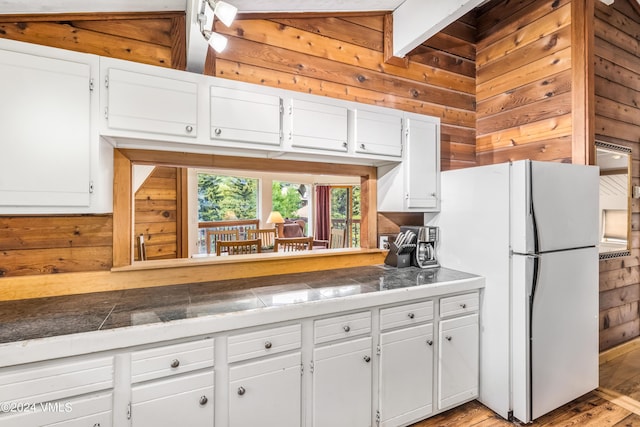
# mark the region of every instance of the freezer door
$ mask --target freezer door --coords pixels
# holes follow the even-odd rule
[[[533,253],[584,247],[598,245],[598,227],[599,171],[597,167],[549,162],[527,161],[513,162],[511,194],[512,230],[512,248],[515,253]]]
[[[518,378],[518,372],[514,372],[514,394],[514,402],[524,403],[522,384],[529,384],[528,403],[519,407],[530,406],[530,414],[523,414],[514,408],[514,416],[525,422],[535,419],[598,387],[598,248],[580,249],[542,254],[535,257],[514,256],[514,281],[514,297],[520,293],[517,289],[527,289],[529,304],[529,379]],[[523,366],[522,357],[527,357],[521,352],[515,352],[513,363],[514,368]],[[514,343],[523,343],[516,328],[518,323],[514,322]],[[514,300],[514,316],[523,305]],[[533,283],[526,283],[528,277],[532,278]],[[522,257],[529,260],[521,262]]]

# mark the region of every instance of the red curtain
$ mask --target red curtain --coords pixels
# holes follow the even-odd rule
[[[329,240],[330,236],[330,212],[331,186],[319,185],[316,188],[316,212],[315,219],[316,225],[315,240]]]

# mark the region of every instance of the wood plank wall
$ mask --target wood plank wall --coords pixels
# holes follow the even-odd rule
[[[410,53],[407,68],[384,63],[383,45],[384,14],[358,16],[350,14],[336,17],[293,15],[285,18],[275,16],[268,19],[246,16],[236,20],[230,28],[218,24],[215,30],[228,36],[229,42],[224,52],[208,62],[204,73],[219,77],[393,108],[440,117],[442,125],[441,139],[442,170],[475,165],[475,24],[472,13],[456,22]]]
[[[640,46],[638,39],[640,32],[640,12],[635,0],[617,0],[609,7],[596,0],[595,4],[595,115],[596,139],[632,148],[632,185],[640,185],[640,89]],[[640,206],[637,199],[632,199],[632,247],[631,256],[600,261],[600,348],[603,350],[640,335]]]
[[[179,191],[178,182],[178,168],[157,166],[135,193],[134,202],[134,236],[144,235],[147,260],[162,259],[178,258],[178,231],[177,220],[178,216],[177,203]],[[134,251],[134,259],[141,260],[137,244]]]
[[[571,0],[495,0],[479,8],[477,18],[477,54],[476,58],[477,98],[477,135],[476,144],[477,160],[479,164],[490,164],[529,158],[533,159],[570,162],[572,158],[572,142],[571,5]]]
[[[186,69],[186,55],[185,16],[183,12],[157,13],[83,14],[59,15],[0,15],[0,37],[70,50],[178,69]]]

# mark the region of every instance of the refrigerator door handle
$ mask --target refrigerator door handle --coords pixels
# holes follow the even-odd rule
[[[534,253],[539,253],[539,239],[537,223],[535,214],[533,192],[533,163],[529,161],[529,186],[528,190],[529,194],[528,196],[529,200],[529,213],[531,220],[531,224],[533,236],[534,249]]]

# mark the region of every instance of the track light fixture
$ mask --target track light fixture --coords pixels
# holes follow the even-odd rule
[[[223,51],[227,45],[227,41],[226,37],[207,29],[207,22],[206,8],[207,4],[211,9],[213,13],[221,22],[227,26],[230,26],[235,18],[237,11],[236,7],[226,2],[219,0],[203,0],[201,6],[200,12],[197,19],[200,26],[200,32],[214,50],[219,53]]]

